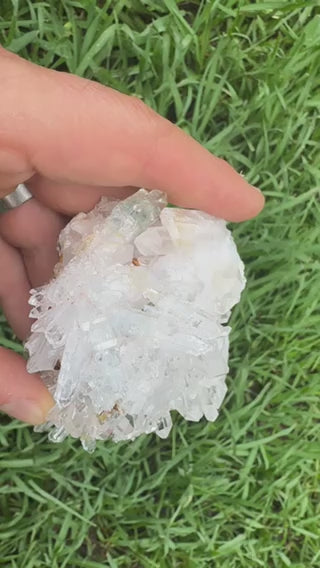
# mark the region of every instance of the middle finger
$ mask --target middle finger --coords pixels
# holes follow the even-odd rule
[[[41,202],[51,209],[65,215],[73,216],[79,212],[85,212],[90,211],[103,195],[112,199],[124,199],[136,191],[136,188],[130,187],[119,187],[95,186],[59,183],[39,175],[34,175],[27,183],[34,196]]]
[[[51,279],[54,267],[58,259],[57,247],[56,247],[58,236],[67,221],[64,217],[49,209],[34,198],[22,205],[0,216],[0,234],[5,241],[12,246],[20,250],[31,286],[36,287],[41,285]]]

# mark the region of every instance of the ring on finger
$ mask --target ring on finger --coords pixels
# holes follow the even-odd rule
[[[0,213],[3,213],[12,209],[14,209],[20,206],[31,199],[33,196],[24,183],[22,183],[17,185],[15,189],[0,200]]]

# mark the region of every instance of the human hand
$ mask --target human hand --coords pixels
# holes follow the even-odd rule
[[[28,62],[0,48],[0,198],[13,191],[16,185],[27,180],[27,185],[34,197],[23,205],[0,216],[0,301],[5,314],[18,337],[25,340],[30,328],[28,301],[29,289],[44,283],[50,278],[57,259],[56,244],[58,234],[70,217],[80,211],[89,211],[102,195],[124,197],[139,187],[157,188],[167,192],[170,201],[178,205],[202,210],[231,221],[241,221],[257,215],[265,203],[262,194],[251,186],[224,161],[213,156],[190,137],[139,101],[93,82],[68,74],[44,69]],[[38,376],[27,374],[24,360],[11,351],[0,348],[0,409],[17,418],[35,424],[42,422],[54,402]]]

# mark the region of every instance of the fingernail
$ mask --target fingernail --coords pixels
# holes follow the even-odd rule
[[[13,400],[7,403],[0,406],[0,410],[5,413],[17,419],[34,425],[39,424],[45,421],[46,414],[49,409],[44,410],[37,404],[34,401],[18,399],[19,400]]]
[[[257,191],[261,194],[262,194],[262,191],[260,190],[261,189],[255,186],[251,185],[251,187]]]

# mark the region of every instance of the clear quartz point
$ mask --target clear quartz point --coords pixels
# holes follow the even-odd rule
[[[61,232],[58,245],[60,259],[53,279],[46,285],[31,291],[30,303],[33,322],[31,334],[25,345],[29,353],[28,372],[39,371],[56,402],[45,424],[37,427],[37,431],[50,430],[50,441],[59,442],[69,435],[80,439],[85,450],[92,452],[98,439],[132,440],[141,434],[155,432],[161,437],[167,437],[172,427],[170,411],[175,409],[188,420],[215,420],[226,392],[225,379],[228,371],[229,327],[225,325],[245,285],[244,268],[225,222],[198,211],[168,208],[165,193],[142,189],[123,201],[113,201],[103,198],[91,212],[78,214]]]

